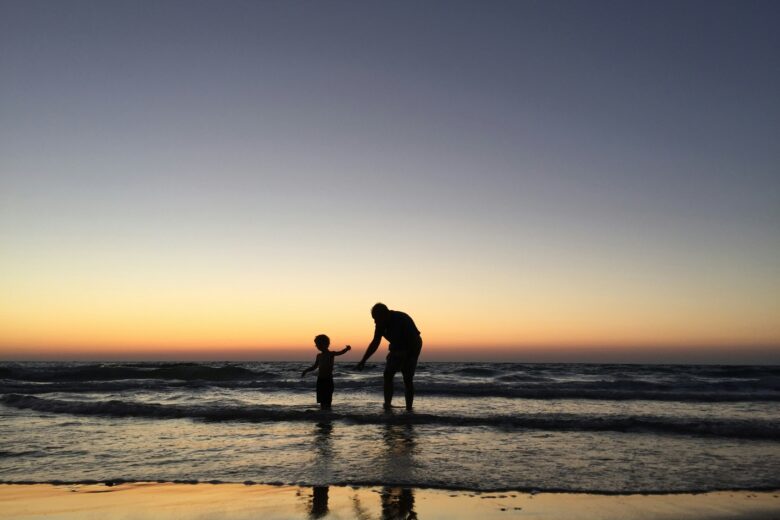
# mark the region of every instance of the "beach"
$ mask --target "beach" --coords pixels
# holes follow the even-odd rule
[[[516,518],[624,520],[628,519],[681,520],[750,519],[755,520],[780,518],[780,494],[776,492],[716,492],[700,494],[612,495],[556,493],[487,493],[423,489],[363,487],[359,488],[331,486],[326,488],[229,484],[129,483],[109,486],[103,484],[83,485],[0,485],[0,517],[18,520],[54,519],[61,520],[77,520],[105,518],[130,518],[141,520],[162,518],[227,520],[315,518],[362,519],[399,519],[416,518],[422,520],[479,518],[483,520]]]
[[[778,367],[473,363],[422,363],[418,368],[419,383],[415,411],[381,409],[381,364],[370,365],[362,373],[337,366],[333,411],[320,411],[315,402],[314,381],[300,378],[301,362],[235,363],[0,363],[0,489],[2,518],[179,518],[183,519],[302,518],[328,514],[333,518],[497,518],[532,516],[538,518],[768,518],[780,518],[780,426]]]

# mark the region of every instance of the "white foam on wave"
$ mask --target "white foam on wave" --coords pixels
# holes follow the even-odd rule
[[[603,416],[551,413],[473,416],[419,413],[342,413],[327,411],[317,411],[280,406],[227,406],[223,405],[197,406],[167,405],[116,400],[86,401],[54,399],[18,394],[0,396],[0,403],[13,408],[72,415],[162,419],[193,419],[210,421],[287,422],[309,422],[338,421],[353,424],[389,424],[444,425],[450,427],[491,427],[503,429],[524,429],[558,431],[596,431],[639,432],[753,439],[780,441],[780,423],[764,419],[707,420],[699,417]]]

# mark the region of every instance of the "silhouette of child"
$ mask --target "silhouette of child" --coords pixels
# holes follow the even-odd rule
[[[330,339],[325,334],[320,334],[314,338],[315,346],[320,352],[316,357],[314,364],[302,372],[301,377],[303,377],[309,372],[319,367],[316,390],[317,400],[323,410],[331,409],[332,397],[334,389],[333,376],[333,369],[335,356],[340,356],[351,350],[351,346],[347,345],[344,349],[336,352],[328,350],[330,343]]]

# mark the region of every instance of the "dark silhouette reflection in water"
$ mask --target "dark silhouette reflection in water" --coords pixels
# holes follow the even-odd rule
[[[415,469],[416,437],[415,426],[411,424],[386,424],[383,433],[383,438],[386,448],[383,458],[383,481],[390,483],[403,483],[412,479]]]
[[[333,430],[333,424],[330,422],[322,422],[315,425],[314,436],[314,442],[315,460],[313,466],[314,475],[316,479],[323,483],[329,482],[331,478],[332,442],[331,437]],[[309,511],[309,517],[313,519],[325,516],[329,513],[329,486],[313,486]]]
[[[392,483],[402,483],[409,480],[415,468],[414,458],[416,451],[416,433],[413,424],[394,425],[388,424],[385,428],[383,436],[386,447],[385,481]],[[385,486],[381,492],[381,507],[383,520],[406,520],[417,519],[417,515],[414,510],[414,497],[412,488]]]
[[[330,422],[320,422],[315,425],[314,439],[317,461],[316,459],[316,464],[324,468],[330,468],[330,463],[332,455],[332,444],[331,437],[333,430],[333,424]]]

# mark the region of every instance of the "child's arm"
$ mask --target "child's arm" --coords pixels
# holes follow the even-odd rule
[[[335,356],[339,356],[342,355],[351,350],[351,346],[350,345],[346,345],[345,348],[339,351],[335,352],[334,353]]]
[[[306,369],[302,372],[301,377],[303,377],[309,372],[316,369],[318,367],[319,363],[319,355],[318,355],[315,360],[314,364],[310,367]]]

